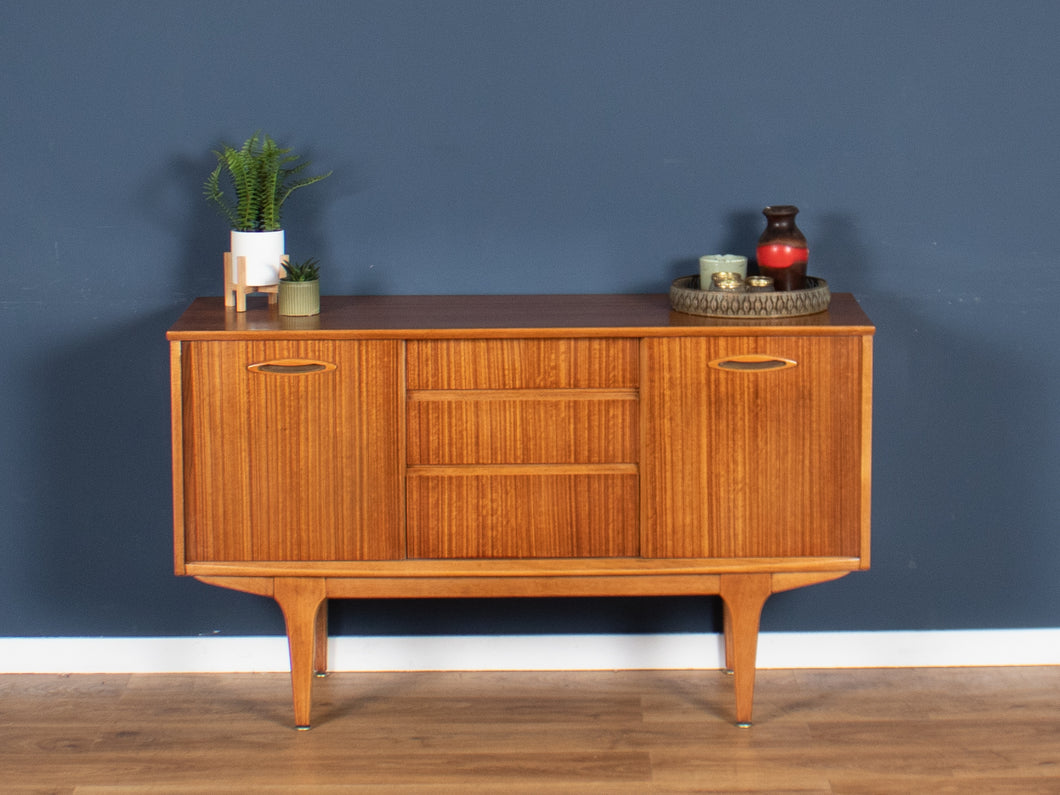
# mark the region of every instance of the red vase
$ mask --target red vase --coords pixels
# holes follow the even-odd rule
[[[799,209],[791,204],[765,207],[763,213],[767,219],[767,226],[759,239],[756,252],[759,274],[773,277],[775,290],[786,291],[804,289],[808,257],[808,249],[806,239],[794,222]]]

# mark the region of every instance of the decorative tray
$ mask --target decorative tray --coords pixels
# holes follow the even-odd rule
[[[680,313],[716,317],[744,318],[791,317],[813,314],[826,310],[830,302],[830,292],[824,279],[806,276],[806,289],[787,291],[751,292],[734,293],[699,289],[699,275],[676,278],[669,289],[672,308]]]

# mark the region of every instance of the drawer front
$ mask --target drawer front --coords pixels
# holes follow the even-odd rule
[[[637,521],[638,479],[632,467],[596,472],[531,474],[515,471],[504,473],[479,471],[455,472],[439,468],[411,470],[408,480],[408,553],[411,558],[451,559],[464,558],[546,558],[630,556],[638,555]]]
[[[637,397],[635,391],[565,390],[517,392],[505,391],[444,392],[434,391],[410,393],[408,405],[408,461],[410,465],[443,464],[630,463],[637,460]]]
[[[407,342],[406,497],[408,555],[419,558],[523,558],[636,555],[639,547],[638,524],[638,341],[633,339],[543,339],[424,340]]]
[[[408,364],[407,385],[410,390],[427,389],[458,390],[481,389],[542,389],[635,388],[638,382],[638,344],[636,339],[506,339],[409,341],[407,349]]]

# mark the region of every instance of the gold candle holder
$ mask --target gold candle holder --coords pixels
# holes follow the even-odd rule
[[[749,292],[770,292],[775,291],[774,281],[772,277],[759,275],[746,277],[745,283]]]
[[[745,288],[743,275],[737,272],[721,271],[723,272],[715,272],[712,276],[711,290],[726,292],[743,292]]]

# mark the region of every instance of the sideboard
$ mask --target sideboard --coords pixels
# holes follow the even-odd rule
[[[313,676],[327,670],[327,600],[332,598],[719,595],[723,604],[726,667],[734,675],[736,723],[751,725],[759,615],[770,594],[828,581],[869,567],[872,325],[850,294],[835,294],[827,311],[804,317],[732,321],[676,313],[665,295],[338,296],[323,297],[320,316],[287,319],[263,303],[237,313],[219,298],[197,298],[170,330],[175,572],[214,585],[274,598],[282,610],[289,640],[295,726],[309,728]]]

